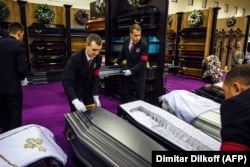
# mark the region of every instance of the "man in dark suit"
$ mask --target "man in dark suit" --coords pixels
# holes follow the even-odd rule
[[[145,92],[146,76],[147,72],[146,65],[148,58],[148,45],[146,41],[142,39],[141,38],[141,27],[139,24],[135,24],[130,27],[130,32],[129,34],[130,38],[125,41],[124,42],[122,49],[116,62],[115,65],[121,65],[122,61],[126,59],[126,70],[124,70],[124,76],[122,76],[121,98],[121,103],[125,103],[129,101],[128,98],[129,93],[131,89],[131,85],[134,84],[135,88],[136,94],[137,99],[144,100]]]
[[[249,103],[250,95],[250,64],[241,64],[243,65],[236,66],[230,70],[227,74],[225,79],[223,83],[223,87],[225,94],[225,100],[222,102],[220,111],[221,115],[221,151],[250,151],[250,107]]]
[[[71,111],[82,111],[82,112],[86,111],[86,105],[93,104],[95,103],[97,106],[101,106],[98,94],[99,84],[99,75],[101,64],[102,59],[102,55],[99,53],[102,48],[102,41],[101,37],[97,34],[92,33],[88,36],[86,40],[86,48],[82,49],[78,52],[74,53],[68,60],[66,65],[64,71],[62,78],[62,84],[64,88],[64,91],[68,99]]]
[[[28,71],[28,61],[26,55],[26,45],[22,42],[24,33],[24,27],[20,23],[14,22],[10,23],[8,28],[9,36],[2,39],[0,39],[0,98],[0,123],[3,132],[19,127],[22,123],[22,109],[23,97],[21,81],[24,80],[26,75]]]

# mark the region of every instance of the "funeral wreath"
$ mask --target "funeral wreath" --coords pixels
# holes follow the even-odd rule
[[[52,9],[50,9],[49,5],[45,4],[39,4],[35,9],[35,15],[39,22],[46,23],[50,23],[52,20],[55,14],[54,13]]]
[[[227,26],[230,27],[234,26],[236,22],[236,18],[235,20],[234,16],[233,16],[227,20]]]
[[[192,27],[196,27],[201,25],[203,24],[203,20],[204,16],[201,10],[196,10],[192,11],[190,15],[188,17],[187,23]]]
[[[97,0],[95,4],[95,8],[97,12],[103,14],[105,10],[105,0]]]
[[[6,17],[8,17],[10,12],[8,7],[4,2],[0,0],[0,21],[2,21],[6,19],[8,18]]]
[[[88,20],[88,15],[85,10],[78,10],[75,14],[75,18],[78,24],[83,25],[84,25],[84,22],[85,24]]]

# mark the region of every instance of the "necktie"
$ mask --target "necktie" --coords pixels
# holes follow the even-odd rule
[[[93,60],[91,59],[89,59],[88,62],[88,66],[90,67]]]
[[[130,52],[132,52],[133,51],[135,47],[135,43],[133,41],[130,48]]]

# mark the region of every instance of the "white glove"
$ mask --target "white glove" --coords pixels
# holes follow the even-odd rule
[[[123,72],[125,76],[130,76],[132,74],[131,70],[124,70]]]
[[[99,97],[100,96],[97,95],[93,96],[93,97],[95,104],[99,107],[101,107],[101,104],[99,100]]]
[[[23,86],[27,86],[29,82],[26,77],[21,81],[21,85]]]
[[[118,66],[119,64],[118,63],[114,63],[114,66]]]
[[[84,104],[82,104],[84,103],[78,100],[79,99],[74,99],[72,102],[72,103],[75,107],[77,110],[78,111],[82,111],[82,112],[86,111],[86,108]]]

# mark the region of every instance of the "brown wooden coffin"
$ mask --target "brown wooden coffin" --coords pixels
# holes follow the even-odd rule
[[[90,20],[86,23],[85,24],[86,31],[95,31],[104,30],[105,28],[105,18],[95,18],[97,19]]]
[[[64,25],[60,24],[49,24],[37,23],[33,23],[32,25],[28,27],[28,31],[30,36],[45,36],[43,35],[48,36],[64,36],[65,34],[65,29]]]

